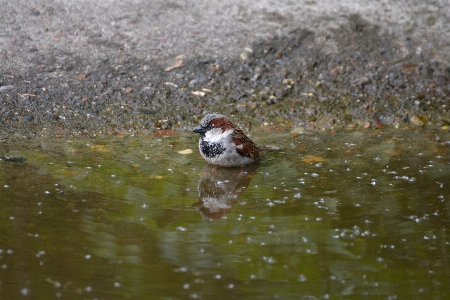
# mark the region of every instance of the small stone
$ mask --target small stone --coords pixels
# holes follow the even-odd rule
[[[297,127],[293,129],[289,132],[292,134],[303,134],[305,130],[304,127]]]
[[[202,109],[197,107],[193,107],[192,109],[191,107],[191,111],[195,114],[200,114],[202,113]]]
[[[196,96],[204,97],[206,94],[205,92],[199,91],[195,91],[190,93]]]
[[[426,120],[427,119],[422,117],[415,115],[411,117],[410,120],[411,123],[418,126],[422,126],[425,122]]]
[[[31,115],[27,115],[24,117],[25,121],[29,122],[33,122],[34,121],[34,117]]]

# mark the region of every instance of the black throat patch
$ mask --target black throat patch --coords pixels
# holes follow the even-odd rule
[[[206,141],[202,138],[201,140],[200,147],[203,154],[208,157],[212,158],[217,157],[223,153],[224,153],[226,149],[218,143],[211,143]]]

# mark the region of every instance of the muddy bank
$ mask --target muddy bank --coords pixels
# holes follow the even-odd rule
[[[88,30],[83,46],[76,46],[81,40],[64,41],[65,45],[75,46],[51,48],[46,44],[36,42],[36,36],[26,36],[17,16],[24,14],[37,23],[51,22],[64,9],[51,1],[51,5],[29,6],[24,11],[11,12],[4,26],[9,30],[2,40],[0,79],[0,140],[7,141],[42,138],[65,138],[110,135],[151,135],[160,129],[189,131],[205,113],[216,111],[231,116],[246,130],[261,127],[294,131],[350,128],[425,127],[446,130],[450,124],[450,67],[436,47],[421,48],[416,35],[390,34],[383,27],[359,14],[349,14],[340,18],[340,22],[325,31],[313,31],[308,24],[302,25],[282,14],[267,14],[277,22],[290,30],[244,40],[223,51],[198,50],[194,45],[175,46],[171,50],[165,34],[160,35],[154,47],[136,42],[124,32],[120,35],[105,37],[100,26],[92,27],[92,18],[85,23],[73,23],[51,35],[53,42],[61,44],[67,37],[67,31]],[[140,14],[127,16],[124,28],[137,26],[144,17]],[[192,36],[202,36],[202,27],[189,29]],[[168,4],[158,3],[158,9],[166,9]],[[184,9],[175,6],[172,11]],[[176,33],[181,27],[172,27]],[[48,25],[47,31],[56,29]]]

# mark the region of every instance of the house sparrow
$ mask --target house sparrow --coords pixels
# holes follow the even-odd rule
[[[198,127],[192,131],[200,134],[199,145],[200,154],[210,164],[229,167],[234,167],[247,165],[255,162],[260,159],[261,150],[256,146],[254,142],[243,133],[241,129],[235,126],[226,116],[215,113],[205,115]]]

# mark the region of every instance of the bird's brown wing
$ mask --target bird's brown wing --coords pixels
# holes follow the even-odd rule
[[[234,135],[232,140],[236,146],[236,148],[237,152],[241,155],[252,159],[257,160],[260,158],[260,151],[259,149],[253,141],[244,134],[240,128],[235,128],[235,130]]]

